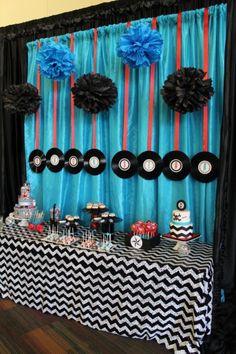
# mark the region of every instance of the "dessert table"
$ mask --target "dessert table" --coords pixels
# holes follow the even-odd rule
[[[212,257],[212,246],[201,243],[192,243],[190,255],[181,255],[174,251],[171,244],[166,240],[161,240],[160,245],[149,251],[136,250],[124,245],[124,233],[115,233],[112,249],[108,252],[83,249],[74,245],[66,246],[40,240],[41,235],[16,225],[6,226],[5,224],[0,237],[0,293],[1,297],[10,299],[18,303],[49,313],[73,319],[92,328],[121,335],[149,340],[154,340],[179,354],[190,353],[200,353],[200,346],[205,335],[210,334],[212,311],[213,264]]]

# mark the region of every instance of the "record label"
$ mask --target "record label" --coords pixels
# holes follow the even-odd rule
[[[53,166],[57,166],[59,164],[60,160],[58,155],[54,154],[50,157],[50,162],[52,165]]]
[[[200,173],[206,175],[210,173],[212,169],[212,166],[210,162],[206,160],[201,161],[198,165],[198,169]]]
[[[131,162],[127,159],[126,158],[122,158],[119,162],[118,164],[119,168],[123,171],[127,171],[129,170],[131,166]]]
[[[89,160],[89,162],[88,162],[91,168],[96,169],[99,167],[100,161],[98,157],[94,156],[92,156]]]
[[[69,165],[73,168],[75,168],[78,164],[78,158],[75,156],[71,156],[69,159]]]
[[[169,165],[170,168],[172,172],[177,173],[179,173],[183,168],[183,164],[179,159],[175,159],[171,161]]]
[[[146,159],[143,163],[143,167],[144,171],[148,172],[149,173],[154,171],[156,165],[154,161],[151,159]]]
[[[42,161],[40,156],[35,156],[33,160],[33,165],[34,163],[35,167],[39,167],[41,165]]]

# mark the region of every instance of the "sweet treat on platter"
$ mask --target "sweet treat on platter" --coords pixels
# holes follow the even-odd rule
[[[141,249],[148,250],[154,247],[159,244],[160,240],[160,236],[158,233],[158,224],[150,220],[146,221],[147,222],[140,220],[135,222],[135,223],[131,225],[131,233],[125,237],[125,242],[127,246],[131,246],[136,249]]]
[[[105,204],[101,203],[99,203],[99,209],[103,210],[104,209],[106,208]]]
[[[102,210],[106,209],[106,205],[104,203],[100,202],[96,202],[94,203],[88,202],[86,205],[86,209],[89,211],[93,211],[93,212],[98,210],[100,211],[104,211]]]
[[[15,205],[14,210],[14,217],[18,219],[27,219],[31,218],[34,214],[36,210],[36,201],[31,197],[30,192],[31,192],[30,185],[27,181],[21,188],[21,193],[19,197],[18,195],[18,204]]]
[[[181,200],[177,202],[177,210],[173,210],[172,215],[172,219],[169,226],[170,226],[170,235],[175,238],[178,239],[183,240],[187,240],[192,237],[193,233],[193,225],[191,222],[191,218],[190,211],[185,209],[186,205],[184,201]]]
[[[152,237],[156,235],[158,231],[158,224],[149,220],[150,221],[145,222],[140,220],[131,225],[131,229],[133,233],[134,234],[138,235],[142,235],[144,237],[148,237],[146,238]]]
[[[93,249],[97,249],[97,245],[95,240],[93,239],[89,239],[82,241],[81,246],[81,247],[86,248]]]

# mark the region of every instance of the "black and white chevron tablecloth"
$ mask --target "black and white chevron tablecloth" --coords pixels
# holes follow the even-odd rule
[[[213,278],[212,255],[212,249],[210,245],[195,243],[191,243],[191,253],[187,256],[180,255],[172,249],[174,244],[162,239],[160,245],[149,251],[135,250],[124,245],[124,236],[121,232],[116,234],[113,249],[108,253],[82,249],[75,246],[69,246],[59,245],[40,240],[36,233],[17,226],[5,226],[0,237],[0,295],[4,298],[9,298],[16,302],[42,311],[76,320],[83,324],[96,329],[136,338],[154,340],[179,354],[192,353],[200,353],[199,349],[205,335],[210,335],[212,307],[212,284]]]

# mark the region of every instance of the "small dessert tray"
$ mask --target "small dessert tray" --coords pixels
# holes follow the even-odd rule
[[[82,209],[83,212],[87,212],[91,214],[96,214],[96,215],[100,214],[109,210],[107,207],[103,208],[99,208],[98,206],[98,208],[94,208],[88,209],[86,207]]]
[[[55,234],[50,234],[45,237],[42,238],[43,241],[54,243],[62,245],[71,245],[77,242],[78,242],[78,238],[73,236],[62,236]]]

